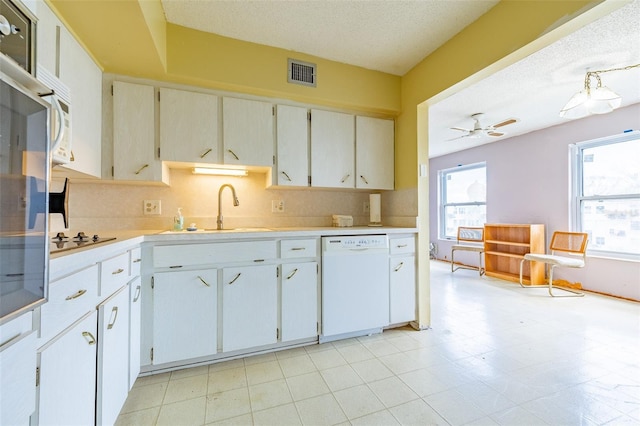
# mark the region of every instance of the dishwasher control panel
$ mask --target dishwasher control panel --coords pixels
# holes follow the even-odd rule
[[[324,251],[358,249],[388,249],[388,239],[386,235],[364,235],[362,236],[348,236],[326,237],[323,238],[324,247],[323,248]]]

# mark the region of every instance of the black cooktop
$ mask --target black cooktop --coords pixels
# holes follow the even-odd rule
[[[66,236],[63,232],[59,232],[56,236],[51,239],[50,246],[50,253],[58,253],[64,251],[91,246],[116,239],[116,237],[101,237],[96,234],[92,236],[87,235],[83,232],[78,232],[75,236],[71,237]]]

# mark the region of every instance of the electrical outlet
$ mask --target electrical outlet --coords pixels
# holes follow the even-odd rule
[[[370,205],[369,201],[363,201],[362,210],[363,214],[368,214],[370,211]]]
[[[275,213],[280,213],[285,211],[284,201],[282,200],[272,200],[272,212]]]
[[[161,214],[161,201],[159,200],[144,200],[143,203],[143,211],[144,215],[157,215]]]

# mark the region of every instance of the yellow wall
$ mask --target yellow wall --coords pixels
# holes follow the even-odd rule
[[[581,12],[585,8],[599,3],[599,1],[526,1],[503,0],[488,12],[466,28],[418,64],[402,78],[401,84],[402,104],[402,112],[398,119],[396,130],[396,189],[417,187],[417,105],[461,81],[533,41],[556,23]]]

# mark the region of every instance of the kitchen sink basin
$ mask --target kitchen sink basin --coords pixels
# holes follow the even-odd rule
[[[185,230],[181,231],[176,231],[170,230],[161,232],[161,234],[175,234],[198,233],[198,234],[205,233],[220,233],[243,232],[269,232],[274,230],[269,228],[257,227],[240,227],[238,228],[226,229],[220,230],[212,228],[199,229],[195,231],[189,231]]]

